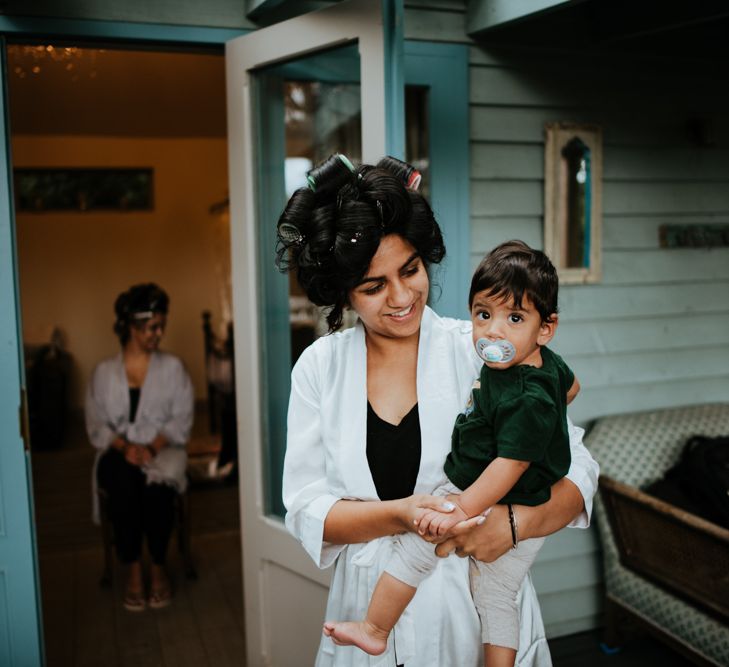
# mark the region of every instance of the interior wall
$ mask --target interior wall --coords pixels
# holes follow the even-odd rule
[[[154,210],[138,212],[104,211],[17,214],[17,239],[24,339],[36,341],[55,325],[63,331],[68,350],[74,358],[73,405],[81,407],[87,380],[96,362],[119,351],[118,341],[112,331],[114,299],[132,284],[151,281],[159,283],[170,295],[170,316],[162,348],[181,357],[191,374],[197,399],[205,398],[206,389],[201,311],[211,310],[214,324],[221,319],[221,268],[225,270],[230,251],[227,223],[209,213],[209,206],[227,197],[227,151],[225,138],[166,139],[56,136],[14,136],[12,141],[13,161],[15,167],[150,167],[154,169]]]

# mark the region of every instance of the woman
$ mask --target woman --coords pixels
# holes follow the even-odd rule
[[[326,612],[329,619],[364,617],[373,587],[388,557],[393,535],[412,529],[418,509],[443,501],[427,496],[439,481],[456,415],[464,406],[481,364],[473,349],[469,323],[440,318],[426,306],[429,293],[428,267],[441,261],[445,252],[440,231],[424,198],[404,188],[414,177],[408,166],[386,157],[375,169],[365,166],[356,169],[337,155],[310,174],[310,187],[294,193],[279,221],[279,261],[293,269],[312,302],[331,308],[327,319],[332,332],[340,326],[344,307],[354,309],[360,320],[354,328],[319,339],[303,353],[293,370],[283,491],[287,525],[320,568],[336,563]],[[322,666],[476,667],[482,660],[479,623],[469,592],[468,560],[447,557],[424,583],[393,632],[386,652],[376,660],[353,647],[340,647],[323,637],[316,664]],[[572,465],[569,475],[553,487],[551,501],[537,507],[516,507],[519,539],[548,535],[570,523],[586,527],[597,482],[597,467],[581,443],[582,431],[570,425]],[[490,562],[511,547],[512,537],[505,506],[495,506],[487,518],[474,518],[460,525],[438,549],[439,556],[454,552]],[[520,605],[521,639],[516,665],[542,666],[551,664],[538,605],[530,580],[522,587]]]
[[[164,568],[167,548],[173,525],[175,496],[186,489],[186,445],[192,424],[194,399],[191,381],[181,361],[176,357],[158,350],[165,328],[169,301],[166,293],[154,283],[136,285],[119,295],[115,303],[116,320],[114,328],[122,347],[121,353],[98,364],[88,385],[85,410],[87,431],[91,443],[99,450],[94,480],[107,493],[109,513],[113,526],[118,557],[128,568],[123,606],[130,611],[143,611],[148,604],[152,608],[163,608],[171,602],[171,587]],[[149,599],[145,597],[141,552],[144,536],[151,556]]]

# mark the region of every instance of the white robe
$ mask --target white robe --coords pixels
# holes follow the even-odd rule
[[[99,519],[96,492],[96,469],[98,460],[118,434],[124,436],[130,441],[141,444],[149,444],[162,432],[170,443],[142,469],[149,483],[169,484],[181,493],[187,488],[186,471],[187,457],[185,449],[193,422],[194,408],[194,394],[191,380],[180,359],[168,353],[155,352],[151,356],[146,376],[143,384],[134,423],[129,422],[130,401],[128,383],[122,353],[104,360],[97,365],[88,384],[85,402],[85,416],[87,433],[92,445],[98,450],[92,474],[93,519],[97,524]]]
[[[283,499],[287,510],[286,525],[321,569],[335,564],[326,617],[331,620],[364,619],[372,590],[387,561],[393,538],[384,537],[365,544],[336,545],[323,541],[324,521],[332,505],[341,499],[378,500],[366,455],[366,346],[363,326],[359,322],[354,328],[321,338],[304,351],[293,370],[288,420],[288,436],[283,479]],[[317,667],[364,667],[404,665],[408,667],[476,667],[482,663],[479,621],[469,593],[468,560],[452,556],[441,561],[419,590],[391,635],[386,653],[374,658],[355,648],[337,646],[323,636],[316,662]],[[449,451],[453,422],[464,405],[482,363],[473,350],[470,322],[440,318],[427,307],[423,316],[418,352],[417,387],[422,444],[420,466],[415,493],[431,493],[443,478],[443,464]],[[521,638],[517,661],[518,667],[545,667],[551,665],[542,619],[531,580],[527,578],[520,594],[520,618]],[[580,488],[586,509],[571,525],[587,527],[597,483],[598,467],[581,442],[583,431],[570,423],[572,463],[568,477]]]

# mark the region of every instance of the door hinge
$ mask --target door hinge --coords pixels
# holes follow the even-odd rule
[[[26,452],[30,452],[30,440],[29,417],[28,408],[27,391],[25,387],[21,387],[19,413],[20,437],[21,435]]]

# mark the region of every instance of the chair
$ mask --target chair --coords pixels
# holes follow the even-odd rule
[[[659,478],[676,462],[687,439],[696,434],[715,436],[729,434],[729,404],[709,404],[611,416],[598,419],[584,442],[601,466],[600,493],[595,502],[596,521],[602,542],[606,596],[606,644],[619,645],[621,626],[625,620],[632,620],[698,665],[729,665],[729,630],[727,626],[729,553],[729,532],[646,494],[639,490]]]
[[[217,434],[221,428],[222,416],[227,397],[234,394],[234,350],[232,322],[228,324],[226,338],[223,340],[216,336],[212,328],[210,311],[202,311],[203,325],[204,355],[206,368],[208,409],[209,413],[209,428],[211,434]]]
[[[183,561],[184,570],[187,578],[193,580],[197,579],[197,573],[192,556],[190,541],[191,534],[190,505],[188,491],[176,495],[175,508],[175,529],[177,533],[178,549]],[[113,529],[108,510],[108,495],[104,489],[98,487],[97,492],[104,550],[104,565],[100,583],[102,587],[109,587],[112,581],[113,555],[113,546],[114,542]]]

